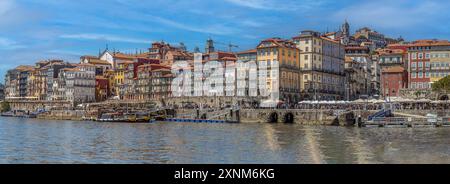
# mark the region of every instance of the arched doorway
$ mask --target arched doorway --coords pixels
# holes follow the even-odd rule
[[[201,117],[202,120],[206,120],[207,118],[207,114],[203,114]]]
[[[289,112],[290,113],[286,113],[284,116],[284,123],[289,123],[290,124],[294,123],[294,114]]]
[[[447,95],[442,95],[439,99],[439,100],[444,101],[448,101],[449,100],[449,96]]]
[[[278,113],[276,112],[272,112],[269,116],[268,122],[271,123],[278,123]]]

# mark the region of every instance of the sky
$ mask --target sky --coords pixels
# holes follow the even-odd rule
[[[81,55],[96,55],[108,45],[110,50],[132,53],[149,48],[152,41],[164,41],[177,46],[182,41],[190,51],[197,46],[203,50],[206,40],[210,37],[221,44],[215,45],[221,50],[227,50],[226,44],[231,43],[239,46],[238,50],[252,49],[263,39],[273,37],[289,38],[298,35],[301,30],[311,29],[321,32],[338,30],[345,19],[350,23],[352,32],[359,28],[367,26],[388,36],[396,38],[400,36],[408,40],[423,39],[450,39],[450,13],[446,10],[450,9],[450,1],[446,0],[328,0],[166,0],[41,0],[0,0],[0,81],[3,82],[6,71],[19,65],[32,64],[40,60],[53,59],[63,59],[70,62],[78,62]]]

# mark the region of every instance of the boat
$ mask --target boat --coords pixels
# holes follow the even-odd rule
[[[14,111],[11,111],[7,112],[1,113],[1,116],[5,117],[9,117],[26,118],[37,118],[37,115],[40,113],[36,112],[31,113],[27,113],[24,111],[18,111],[12,112]]]
[[[125,114],[121,113],[103,113],[97,120],[97,121],[102,122],[109,122],[128,123],[146,123],[150,121],[150,117],[146,114],[142,113],[129,113]]]
[[[14,113],[10,111],[8,112],[1,113],[1,116],[8,117],[14,117]]]
[[[426,116],[428,124],[429,123],[437,123],[438,119],[438,116],[435,114],[427,114]]]
[[[106,114],[102,114],[97,120],[99,122],[124,122],[126,121],[120,113],[104,113]]]

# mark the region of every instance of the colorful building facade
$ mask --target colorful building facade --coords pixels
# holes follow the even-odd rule
[[[274,76],[268,71],[267,86],[269,86],[269,91],[272,91],[272,86],[278,86],[280,94],[280,100],[281,100],[287,103],[295,103],[301,100],[300,94],[302,90],[301,85],[301,77],[300,70],[301,72],[300,57],[300,50],[296,46],[294,42],[288,40],[284,40],[279,38],[270,38],[262,41],[257,47],[257,62],[259,66],[264,62],[267,66],[272,67],[273,62],[279,62],[279,76]],[[279,84],[274,84],[275,81]]]
[[[300,52],[301,66],[301,88],[305,90],[301,92],[304,99],[317,100],[336,100],[343,99],[344,95],[344,90],[342,87],[345,81],[345,71],[344,61],[345,53],[344,46],[339,42],[323,36],[320,33],[312,31],[304,31],[298,36],[293,38],[293,40]]]

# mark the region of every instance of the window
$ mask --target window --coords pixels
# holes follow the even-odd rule
[[[423,78],[423,72],[419,72],[418,77],[419,78]]]
[[[416,67],[416,63],[414,61],[412,64],[411,62],[411,66],[414,70]]]
[[[412,59],[417,59],[417,57],[416,53],[412,53],[411,55]]]
[[[426,53],[425,57],[426,59],[430,59],[430,54],[428,53]]]
[[[423,59],[423,53],[419,53],[418,57],[419,59]]]
[[[414,72],[412,73],[411,74],[411,78],[416,78],[416,73]]]
[[[426,78],[430,78],[430,73],[428,72],[426,72],[425,76]]]
[[[305,52],[309,52],[309,47],[305,47]]]
[[[309,59],[309,55],[305,55],[304,57],[306,61],[307,60]]]
[[[428,62],[425,63],[426,68],[430,68],[430,63]]]
[[[423,62],[418,62],[418,68],[423,68]]]

